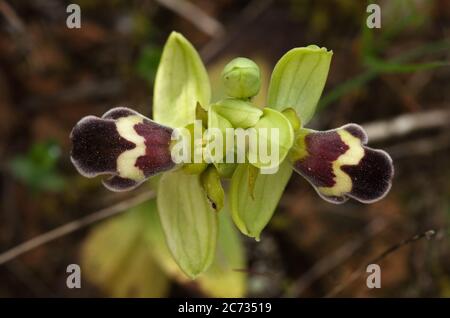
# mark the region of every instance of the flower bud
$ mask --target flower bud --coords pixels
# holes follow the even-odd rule
[[[226,65],[222,73],[222,78],[224,85],[226,94],[231,97],[244,99],[255,96],[259,91],[261,85],[260,72],[258,65],[250,59],[240,57],[234,59]]]

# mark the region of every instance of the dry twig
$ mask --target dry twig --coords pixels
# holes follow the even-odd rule
[[[72,233],[96,222],[113,216],[153,198],[155,196],[154,192],[148,191],[134,197],[93,213],[74,221],[70,222],[22,243],[0,254],[0,265],[1,265],[29,251],[66,235]]]
[[[439,109],[436,110],[418,113],[404,114],[392,119],[374,122],[363,125],[364,128],[368,135],[371,142],[379,142],[390,138],[403,136],[415,131],[444,127],[450,127],[450,110],[446,109]]]
[[[390,154],[392,158],[397,159],[408,157],[417,156],[425,156],[430,155],[437,151],[439,151],[450,148],[450,131],[436,136],[417,139],[406,141],[402,143],[396,144],[385,149]]]
[[[206,34],[212,37],[216,37],[219,36],[225,32],[224,28],[221,23],[196,6],[190,2],[185,0],[156,0],[156,2],[179,15],[189,21],[199,29]]]
[[[423,238],[425,238],[429,240],[436,236],[436,230],[429,230],[419,234],[417,234],[390,247],[378,256],[370,261],[362,268],[352,273],[346,281],[339,285],[335,287],[332,291],[328,293],[325,297],[333,297],[339,294],[340,292],[357,279],[366,273],[366,269],[367,265],[372,264],[376,264],[383,260],[384,258],[393,253],[402,247],[415,242]]]
[[[271,6],[274,0],[254,0],[241,11],[236,19],[227,27],[227,31],[216,37],[210,41],[201,49],[200,54],[207,65],[209,63],[243,31],[247,26],[253,22],[264,12]]]
[[[363,247],[366,242],[384,230],[387,225],[382,219],[375,219],[365,227],[363,236],[358,239],[352,239],[344,244],[334,252],[320,260],[310,268],[307,272],[294,282],[287,292],[287,296],[291,297],[303,294],[308,287],[320,278],[350,258],[357,250]]]
[[[25,33],[25,26],[21,19],[18,16],[13,9],[6,1],[2,0],[0,0],[0,13],[4,15],[5,18],[11,26],[14,31],[20,33]]]

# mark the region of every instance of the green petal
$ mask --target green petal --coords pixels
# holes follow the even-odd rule
[[[292,108],[287,108],[282,111],[282,114],[289,120],[294,131],[295,132],[302,126],[299,118],[298,117],[297,112]]]
[[[294,131],[288,118],[281,113],[275,110],[268,108],[263,109],[264,114],[254,126],[257,133],[257,145],[256,149],[250,148],[248,154],[249,158],[258,158],[258,162],[251,162],[255,167],[268,169],[276,167],[284,160],[291,148],[294,142]],[[278,156],[277,160],[272,161],[265,163],[259,161],[259,146],[260,138],[266,138],[268,148],[273,143],[276,148],[277,146]],[[272,140],[271,135],[271,129],[276,128],[278,129],[278,140]],[[267,134],[263,134],[260,128],[267,128]],[[268,155],[272,154],[273,149],[269,148]]]
[[[211,106],[210,110],[214,110],[218,114],[227,119],[231,123],[234,128],[247,128],[255,125],[263,113],[261,110],[251,104],[251,103],[240,100],[234,99],[224,99],[212,105]]]
[[[332,51],[329,51],[325,48],[320,48],[314,45],[311,45],[307,47],[295,48],[286,53],[277,63],[272,74],[269,88],[268,99],[268,106],[281,111],[289,107],[295,108],[304,126],[314,115],[315,109],[324,88],[328,73],[332,55]]]
[[[183,127],[195,120],[195,110],[198,101],[204,107],[209,104],[211,93],[210,84],[206,70],[197,52],[188,40],[178,33],[172,32],[165,45],[155,80],[153,107],[153,119],[159,123],[175,128],[178,127]]]
[[[107,296],[118,297],[166,297],[170,286],[169,279],[154,259],[148,246],[148,242],[144,234],[146,230],[141,215],[143,208],[149,206],[147,204],[133,208],[121,215],[108,220],[93,228],[83,243],[81,255],[81,261],[83,276],[103,290]]]
[[[232,177],[230,191],[231,213],[234,222],[241,232],[258,240],[261,232],[270,220],[292,173],[291,164],[286,161],[280,165],[279,170],[276,174],[258,174],[253,185],[248,182],[250,175],[249,164],[243,164],[239,165]],[[254,198],[252,198],[249,187],[253,187],[253,194]]]
[[[168,246],[175,260],[180,267],[189,277],[194,278],[207,269],[213,261],[216,246],[217,230],[217,217],[216,213],[212,208],[200,183],[198,175],[188,175],[181,171],[166,172],[161,178],[158,187],[157,204],[162,226],[164,231]]]

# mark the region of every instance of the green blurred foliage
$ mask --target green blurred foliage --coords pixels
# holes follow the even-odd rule
[[[144,236],[145,230],[145,224],[143,220],[144,206],[138,206],[123,214],[107,221],[99,225],[93,229],[83,244],[81,256],[82,267],[87,279],[100,287],[108,296],[117,297],[165,297],[168,291],[169,283],[168,278],[154,260]]]
[[[377,32],[377,29],[371,29],[366,26],[366,20],[362,19],[360,41],[360,52],[365,71],[356,76],[351,78],[330,90],[324,96],[320,101],[318,106],[319,110],[322,109],[343,96],[361,87],[381,74],[392,73],[412,73],[449,65],[449,61],[430,61],[413,63],[417,59],[426,57],[427,55],[450,49],[450,43],[447,39],[435,42],[427,43],[419,47],[402,53],[392,58],[383,58],[383,54],[401,33],[415,30],[419,27],[424,27],[429,17],[429,3],[422,1],[415,3],[410,0],[400,0],[398,1],[389,1],[383,7],[382,32]]]
[[[57,143],[53,141],[47,141],[45,142],[35,143],[25,154],[14,157],[9,163],[9,170],[14,177],[24,183],[33,191],[38,192],[42,191],[59,192],[65,189],[66,181],[64,177],[58,170],[57,163],[61,156],[61,149]]]
[[[135,73],[141,78],[147,81],[151,85],[153,85],[156,76],[156,72],[162,55],[162,48],[155,40],[158,34],[158,27],[152,23],[152,19],[150,18],[148,13],[136,11],[131,14],[132,22],[133,36],[137,45],[140,47],[137,59],[134,65]],[[142,43],[146,43],[143,46]]]
[[[94,228],[83,243],[81,255],[81,261],[86,277],[93,283],[102,289],[108,296],[117,297],[163,297],[168,295],[171,279],[183,284],[193,284],[179,268],[173,259],[167,246],[157,210],[155,201],[151,200],[127,211],[123,214],[112,219],[108,220]],[[215,260],[207,272],[194,281],[194,285],[206,295],[213,297],[241,297],[245,295],[246,285],[246,274],[235,270],[245,268],[245,259],[244,250],[238,234],[231,221],[227,211],[222,211],[219,216],[220,220],[218,243]]]
[[[148,45],[143,47],[141,51],[138,59],[136,63],[136,71],[139,77],[147,81],[152,85],[155,79],[157,69],[161,58],[162,50],[159,46]]]
[[[307,29],[313,30],[316,33],[321,33],[333,28],[335,21],[329,16],[331,15],[344,21],[349,24],[352,24],[360,18],[363,11],[364,11],[365,5],[364,1],[346,1],[338,0],[322,1],[300,0],[290,0],[290,12],[293,19],[307,23]]]

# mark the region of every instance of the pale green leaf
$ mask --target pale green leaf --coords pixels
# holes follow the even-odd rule
[[[231,212],[233,220],[242,233],[258,240],[261,232],[270,220],[273,214],[292,173],[291,164],[285,161],[279,166],[279,171],[275,174],[258,174],[253,185],[248,182],[250,171],[247,164],[240,164],[233,175],[230,190],[230,196]],[[250,186],[253,187],[253,199],[251,193]]]
[[[175,171],[171,172],[167,172],[161,177],[158,188],[157,203],[161,222],[165,235],[168,246],[175,260],[180,267],[189,277],[194,278],[204,271],[211,265],[215,253],[217,234],[217,214],[212,208],[200,183],[198,175],[189,175],[181,171]]]
[[[117,297],[163,297],[167,295],[169,284],[168,278],[153,259],[147,244],[147,240],[143,235],[145,230],[142,222],[140,206],[132,209],[121,215],[102,223],[94,228],[83,243],[81,256],[82,272],[87,279],[102,289],[108,296]]]
[[[278,62],[273,71],[269,88],[268,97],[268,106],[277,110],[281,111],[289,107],[295,108],[304,126],[314,115],[315,109],[324,88],[330,65],[332,53],[325,48],[320,48],[314,45],[311,45],[307,47],[295,48],[286,53]]]
[[[209,80],[206,70],[197,52],[190,42],[180,34],[176,32],[172,32],[165,45],[157,72],[154,89],[153,112],[153,119],[161,124],[176,128],[185,126],[195,120],[195,110],[198,101],[204,108],[210,103],[211,90]]]
[[[117,276],[112,287],[111,285],[112,296],[117,297],[141,297],[145,298],[154,297],[166,297],[169,291],[170,285],[169,279],[154,259],[145,241],[141,241],[134,247],[133,254],[129,254],[129,262],[125,265],[124,270],[125,274]],[[114,250],[114,246],[111,246],[110,250]]]

